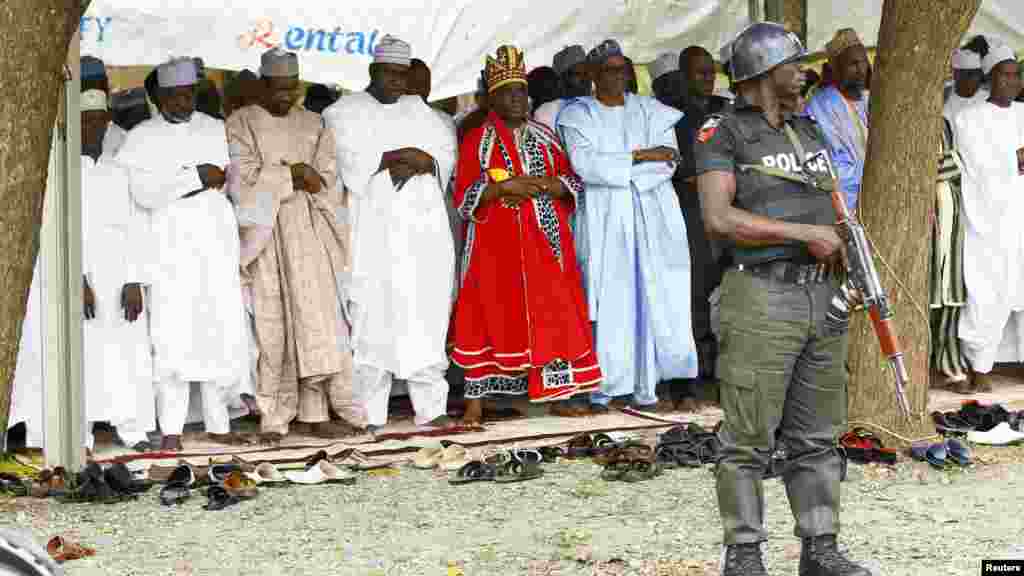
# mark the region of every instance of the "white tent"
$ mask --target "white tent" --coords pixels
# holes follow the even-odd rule
[[[510,3],[491,0],[380,0],[369,3],[287,2],[260,0],[197,3],[183,0],[93,0],[82,22],[82,54],[93,54],[111,65],[156,65],[172,56],[201,56],[209,67],[238,70],[258,67],[260,53],[276,43],[300,54],[303,78],[312,82],[335,83],[358,91],[368,84],[367,67],[373,47],[385,34],[397,35],[412,45],[413,55],[425,61],[433,71],[433,97],[444,98],[473,91],[486,55],[503,43],[513,43],[526,51],[528,65],[549,64],[554,54],[568,44],[581,44],[589,48],[608,38],[619,38],[628,54],[639,62],[651,61],[662,51],[679,51],[689,45],[721,46],[749,22],[748,0],[611,1],[607,0],[522,0]]]

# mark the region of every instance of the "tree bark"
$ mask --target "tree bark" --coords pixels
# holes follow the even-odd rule
[[[69,42],[78,24],[83,8],[79,0],[4,0],[0,10],[0,78],[6,79],[5,95],[0,100],[0,441],[7,433],[12,387],[23,320],[39,242],[39,233],[53,127],[64,82],[64,68]]]
[[[851,373],[849,401],[850,420],[874,423],[898,432],[914,434],[928,429],[929,346],[928,295],[929,267],[930,211],[934,203],[940,140],[941,95],[951,53],[976,14],[981,0],[885,0],[880,28],[870,104],[870,134],[859,211],[873,247],[881,280],[897,312],[896,323],[911,380],[907,393],[914,414],[909,423],[900,417],[894,395],[894,381],[866,315],[858,315],[851,324],[849,365]]]

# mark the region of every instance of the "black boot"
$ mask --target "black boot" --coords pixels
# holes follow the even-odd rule
[[[868,570],[854,563],[844,556],[838,549],[835,535],[827,535],[819,537],[803,539],[799,568],[799,576],[872,576]]]
[[[761,551],[759,542],[752,544],[740,544],[726,546],[724,564],[722,569],[721,576],[769,576],[763,563]]]

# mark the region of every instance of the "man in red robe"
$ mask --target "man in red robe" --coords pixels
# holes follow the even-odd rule
[[[583,191],[582,181],[574,174],[557,137],[549,128],[529,119],[526,72],[522,52],[512,46],[502,46],[494,58],[488,57],[485,71],[489,109],[486,121],[466,134],[461,143],[453,200],[467,226],[460,288],[451,333],[454,344],[451,360],[466,370],[466,423],[480,423],[482,399],[489,396],[527,394],[533,402],[554,402],[597,390],[602,378],[595,353],[570,225],[578,194]],[[558,415],[574,415],[579,412],[559,403]]]

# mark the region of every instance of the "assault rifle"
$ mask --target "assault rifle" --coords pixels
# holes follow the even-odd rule
[[[908,419],[911,415],[911,409],[905,393],[905,386],[909,379],[901,347],[892,321],[894,313],[878,275],[870,245],[864,228],[849,211],[842,191],[832,181],[831,200],[843,232],[840,236],[845,240],[848,266],[848,283],[860,293],[864,305],[867,309],[882,351],[894,373],[896,398],[901,413]],[[830,309],[853,309],[850,286],[844,285],[835,298],[842,302],[834,302]],[[824,164],[831,169],[826,157]]]

